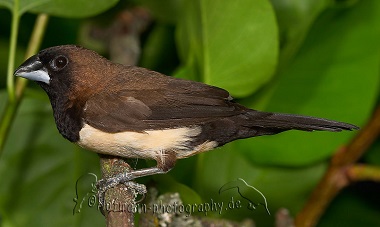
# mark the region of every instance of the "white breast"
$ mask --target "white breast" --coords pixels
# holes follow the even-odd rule
[[[155,130],[147,130],[141,133],[135,132],[107,133],[85,124],[79,133],[80,139],[77,144],[86,149],[92,150],[99,153],[129,158],[145,158],[154,159],[164,151],[174,151],[180,153],[176,156],[183,156],[184,153],[192,152],[193,149],[189,146],[196,136],[201,133],[201,127],[186,127],[173,129]]]

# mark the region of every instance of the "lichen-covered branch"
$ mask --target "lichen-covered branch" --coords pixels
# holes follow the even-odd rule
[[[134,213],[127,207],[133,207],[135,202],[135,198],[134,191],[130,189],[125,185],[120,184],[115,187],[109,189],[105,192],[103,208],[101,206],[102,212],[105,216],[107,225],[109,227],[121,227],[134,226]],[[109,178],[114,176],[120,173],[131,172],[131,167],[123,159],[110,156],[100,156],[101,172],[103,178]]]

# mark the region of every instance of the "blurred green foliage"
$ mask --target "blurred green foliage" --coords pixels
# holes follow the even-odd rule
[[[235,1],[185,0],[148,0],[123,1],[107,11],[116,1],[100,4],[106,1],[21,1],[18,13],[29,12],[45,12],[57,17],[51,17],[42,47],[71,43],[92,46],[78,37],[87,22],[110,24],[120,11],[136,6],[147,7],[152,14],[154,21],[143,35],[140,65],[177,77],[198,80],[227,89],[240,102],[252,108],[269,111],[310,115],[348,122],[363,126],[370,116],[378,97],[380,58],[380,1],[374,0],[270,0],[239,0]],[[330,156],[352,138],[357,132],[330,133],[326,132],[309,133],[292,131],[273,136],[248,139],[234,142],[216,150],[180,161],[168,175],[139,179],[144,183],[155,181],[160,191],[178,191],[186,203],[198,203],[213,200],[228,202],[232,197],[239,199],[238,195],[232,191],[218,195],[221,186],[240,177],[266,195],[271,216],[267,215],[264,208],[259,206],[255,211],[244,209],[229,210],[220,214],[211,211],[208,216],[235,219],[252,218],[260,226],[273,226],[275,211],[282,207],[289,209],[292,216],[296,215],[325,170]],[[2,226],[105,226],[103,216],[93,207],[84,206],[80,213],[73,214],[76,180],[89,171],[99,175],[99,165],[97,155],[83,150],[63,139],[56,130],[47,96],[34,84],[30,84],[13,124],[0,161],[0,222]],[[335,200],[320,222],[320,226],[356,226],[364,222],[366,226],[380,226],[377,216],[379,212],[378,185],[361,183],[347,189]],[[0,112],[4,107],[6,97],[6,67],[11,19],[12,0],[0,0],[0,27]],[[36,15],[27,13],[21,18],[16,65],[21,63]],[[369,163],[379,164],[379,150],[373,147],[363,160]],[[258,195],[246,189],[246,193],[256,199]],[[141,159],[137,166],[146,164]],[[76,18],[94,16],[86,19]]]

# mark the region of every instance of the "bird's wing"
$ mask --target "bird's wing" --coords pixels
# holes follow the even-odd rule
[[[84,111],[86,124],[87,123],[96,128],[109,132],[132,131],[142,131],[152,129],[159,129],[181,127],[208,122],[216,119],[240,114],[245,108],[237,103],[232,102],[228,92],[222,89],[196,82],[176,79],[170,79],[156,86],[141,87],[135,90],[132,85],[127,88],[109,90],[92,96],[87,102]]]

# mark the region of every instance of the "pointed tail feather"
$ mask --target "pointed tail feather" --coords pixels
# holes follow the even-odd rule
[[[328,131],[337,132],[345,130],[356,130],[360,128],[355,125],[326,119],[306,116],[289,114],[275,113],[271,113],[256,111],[251,111],[248,115],[251,120],[250,123],[254,125],[251,125],[254,127],[278,129],[280,131],[284,131],[293,129],[307,131]]]
[[[253,110],[249,110],[244,113],[227,118],[221,118],[217,120],[206,123],[202,126],[202,134],[198,136],[197,144],[202,143],[205,141],[216,141],[219,147],[234,140],[266,135],[271,135],[294,129],[296,130],[309,131],[328,131],[337,132],[345,130],[356,130],[360,128],[352,124],[320,118],[299,115],[276,113],[262,112]]]

